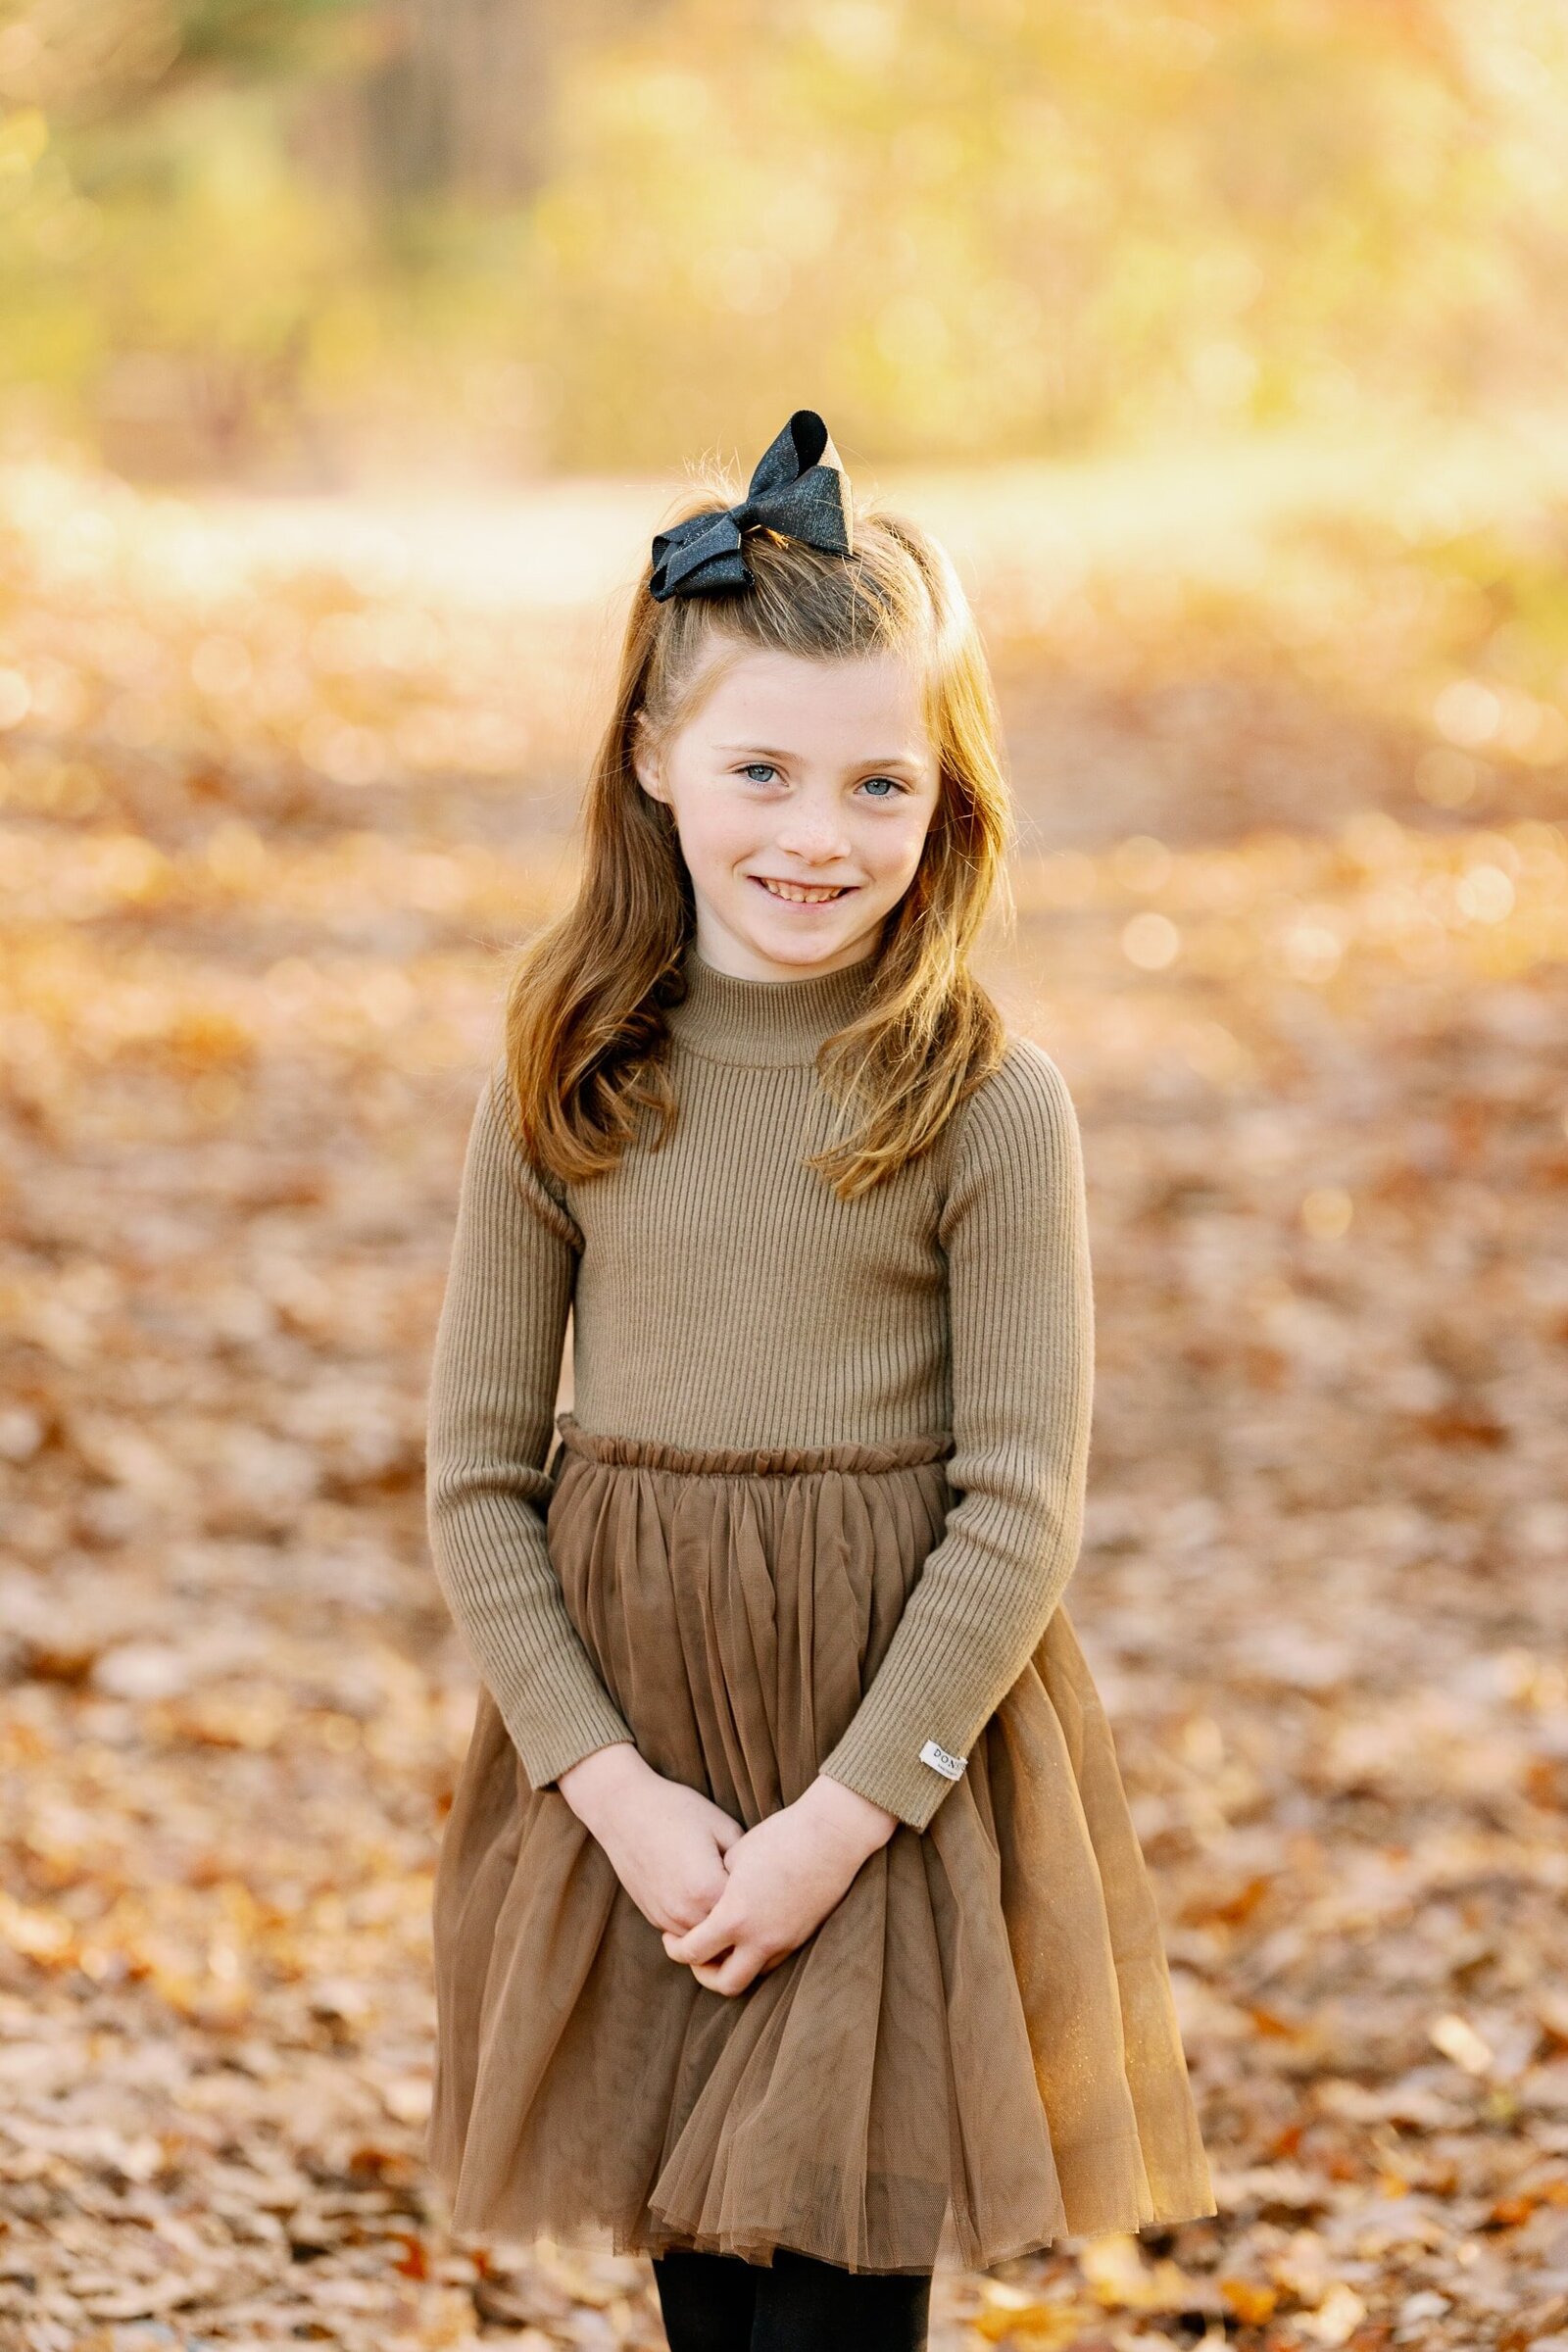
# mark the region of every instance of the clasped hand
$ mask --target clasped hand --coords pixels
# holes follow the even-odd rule
[[[736,1995],[805,1942],[841,1899],[865,1860],[898,1828],[898,1817],[827,1776],[819,1776],[801,1797],[748,1831],[702,1793],[659,1775],[624,1741],[592,1753],[560,1777],[559,1788],[603,1846],[633,1902],[662,1935],[665,1951],[710,1989]]]

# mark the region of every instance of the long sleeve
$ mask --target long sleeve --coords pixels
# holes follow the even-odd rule
[[[429,1393],[426,1472],[427,1521],[436,1576],[477,1672],[495,1698],[532,1787],[543,1788],[590,1751],[634,1737],[612,1702],[571,1619],[547,1548],[545,1474],[581,1234],[520,1151],[507,1121],[499,1063],[486,1081],[471,1126],[461,1188],[449,1275],[435,1342]]]
[[[821,1769],[919,1829],[926,1828],[987,1722],[1030,1659],[1076,1562],[1082,1536],[1094,1384],[1094,1317],[1081,1141],[1067,1083],[1048,1054],[1032,1040],[1014,1038],[1001,1067],[958,1110],[938,1234],[948,1260],[955,1446],[947,1466],[956,1498],[857,1713]]]

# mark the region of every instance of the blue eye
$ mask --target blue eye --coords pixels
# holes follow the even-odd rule
[[[868,797],[883,801],[907,794],[909,787],[899,779],[887,775],[864,780],[870,786],[880,785],[888,787],[888,791],[872,791]],[[775,764],[767,761],[745,762],[738,771],[749,780],[763,782],[777,778],[779,772]]]

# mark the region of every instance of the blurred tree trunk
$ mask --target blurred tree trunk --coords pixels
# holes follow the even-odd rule
[[[453,194],[504,202],[528,197],[551,172],[559,67],[567,51],[603,38],[638,18],[637,0],[382,0],[371,14],[367,60],[354,75],[303,92],[294,124],[296,154],[324,176],[356,178],[373,197],[391,201]]]
[[[450,192],[505,198],[529,194],[547,171],[557,9],[544,0],[397,0],[387,11],[393,31],[387,54],[362,84],[365,164],[375,191],[393,198]]]

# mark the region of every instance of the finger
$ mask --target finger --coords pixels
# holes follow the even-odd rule
[[[664,1928],[661,1922],[655,1922],[665,1941],[665,1951],[670,1953],[670,1959],[689,1959],[689,1952],[670,1952],[670,1945],[696,1934],[701,1927],[708,1927],[708,1922],[725,1889],[720,1887],[718,1892],[705,1910],[691,1911],[691,1905],[686,1905],[686,1916],[670,1920]]]
[[[758,1973],[758,1954],[756,1948],[742,1944],[734,1944],[729,1951],[712,1961],[690,1963],[694,1977],[707,1987],[727,1996],[733,1996],[744,1990]]]
[[[673,1918],[657,1924],[666,1927],[669,1936],[678,1936],[689,1933],[706,1920],[725,1890],[721,1873],[719,1882],[707,1897],[695,1892],[679,1907]]]
[[[726,1895],[722,1895],[707,1917],[666,1946],[672,1958],[689,1963],[697,1961],[707,1962],[714,1960],[735,1941],[736,1924],[727,1912]]]
[[[752,1982],[752,1964],[732,1951],[722,1962],[693,1964],[692,1973],[705,1987],[733,1998]]]
[[[747,1989],[759,1975],[760,1956],[754,1946],[737,1945],[720,1965],[716,1988],[732,1998]]]
[[[662,1940],[670,1957],[684,1961],[690,1957],[681,1947],[685,1938],[704,1923],[700,1920],[687,1924],[676,1924],[662,1931]]]

